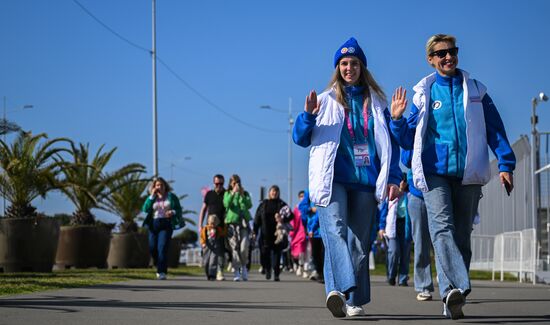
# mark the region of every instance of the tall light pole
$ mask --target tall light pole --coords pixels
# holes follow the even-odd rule
[[[536,114],[536,107],[540,101],[548,101],[548,97],[542,92],[536,97],[532,98],[532,109],[531,124],[532,128],[531,133],[531,188],[532,196],[531,200],[532,212],[532,217],[533,227],[537,230],[538,208],[540,202],[538,192],[539,194],[539,184],[538,180],[539,178],[536,174],[536,172],[539,168],[539,140],[538,131],[536,127],[538,121],[538,117]],[[539,236],[537,233],[537,237]]]
[[[157,127],[157,88],[156,61],[157,63],[156,56],[156,0],[152,0],[152,49],[151,53],[152,57],[152,65],[153,93],[152,97],[153,105],[153,172],[155,177],[158,176],[158,150]]]
[[[287,129],[288,136],[288,176],[287,174],[288,194],[287,203],[292,207],[292,180],[293,182],[292,175],[292,128],[294,121],[292,115],[292,98],[289,97],[288,116],[288,131]],[[274,108],[269,105],[261,105],[260,108],[264,109],[268,109],[279,112],[284,113],[284,110]]]
[[[293,122],[292,113],[292,98],[289,97],[288,118],[289,125],[288,128],[288,201],[287,201],[290,207],[292,207],[292,200],[293,196],[292,195],[292,127],[294,120]]]

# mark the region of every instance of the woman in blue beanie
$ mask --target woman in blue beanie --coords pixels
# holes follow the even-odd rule
[[[319,216],[321,234],[325,249],[324,271],[327,307],[335,317],[360,316],[366,314],[362,306],[370,302],[370,287],[368,258],[378,201],[383,201],[388,195],[392,200],[397,196],[401,173],[399,166],[399,148],[390,135],[388,123],[390,118],[384,93],[367,69],[367,62],[364,52],[353,37],[336,50],[334,58],[334,72],[326,90],[318,97],[314,90],[306,98],[304,111],[297,118],[293,132],[294,142],[303,147],[311,146],[309,162],[309,179],[310,199],[316,205]]]

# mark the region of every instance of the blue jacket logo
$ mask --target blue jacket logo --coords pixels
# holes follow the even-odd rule
[[[442,104],[442,102],[438,100],[437,100],[433,102],[432,107],[435,110],[437,110],[441,108]]]

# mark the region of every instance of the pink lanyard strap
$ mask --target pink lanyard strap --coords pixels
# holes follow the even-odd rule
[[[348,116],[352,114],[353,110],[349,110],[351,111],[347,114],[345,114],[345,117],[348,130],[353,142],[355,142],[355,134],[350,118]],[[366,108],[364,106],[363,110],[364,126],[364,137],[367,138],[368,136],[368,112]]]

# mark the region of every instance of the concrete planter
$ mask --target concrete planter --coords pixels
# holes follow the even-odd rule
[[[61,227],[58,246],[55,263],[57,268],[61,269],[72,268],[87,268],[92,267],[103,268],[107,268],[107,259],[111,237],[110,228],[103,226],[92,226],[84,225],[82,226],[67,226]]]
[[[148,237],[146,233],[113,233],[111,239],[109,253],[107,260],[108,266],[113,269],[120,268],[145,268],[149,266],[150,256],[148,244]]]
[[[50,218],[0,218],[0,272],[51,272],[54,262],[58,244],[59,230],[60,228],[57,220]]]
[[[182,243],[181,239],[177,238],[172,238],[170,242],[170,245],[168,255],[168,267],[172,268],[176,268],[179,266],[179,262]]]

